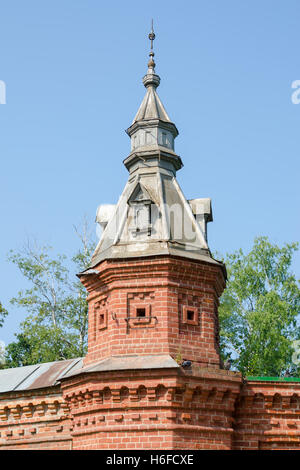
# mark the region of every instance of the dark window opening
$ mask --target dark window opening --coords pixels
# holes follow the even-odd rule
[[[194,321],[194,311],[190,310],[187,310],[187,320]]]
[[[146,309],[144,308],[137,308],[136,312],[136,316],[139,317],[145,317],[146,315]]]
[[[100,326],[101,325],[105,324],[104,323],[105,318],[104,314],[100,314],[99,319]]]

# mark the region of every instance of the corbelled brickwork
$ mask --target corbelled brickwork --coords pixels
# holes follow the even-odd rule
[[[236,405],[236,415],[234,449],[245,450],[251,449],[270,450],[274,449],[287,450],[300,449],[300,382],[284,381],[284,382],[273,379],[273,381],[248,381],[243,386]]]
[[[72,427],[72,422],[68,404],[64,400],[59,386],[40,390],[21,392],[13,392],[0,395],[0,449],[6,448],[10,450],[25,449],[57,449],[68,450],[72,448],[72,439],[71,435]]]
[[[161,371],[138,371],[110,372],[99,374],[92,374],[88,377],[77,377],[62,384],[64,398],[68,403],[74,420],[73,441],[74,448],[81,449],[170,449],[175,448],[198,449],[202,448],[215,449],[231,449],[234,404],[240,388],[240,375],[230,372],[195,367],[190,372],[165,370],[162,377]]]

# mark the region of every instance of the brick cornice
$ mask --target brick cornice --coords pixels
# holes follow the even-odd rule
[[[204,283],[216,291],[217,296],[220,296],[224,289],[225,285],[225,279],[222,267],[202,261],[189,260],[184,258],[170,256],[154,256],[154,257],[123,260],[104,261],[95,267],[92,274],[86,275],[84,274],[80,275],[80,279],[89,292],[93,292],[96,288],[109,289],[116,289],[123,286],[119,283],[131,281],[135,282],[138,274],[139,279],[144,278],[148,281],[152,279],[157,285],[161,285],[161,278],[163,278],[163,284],[167,286],[170,282],[175,286],[186,287],[190,286],[193,281],[196,288],[198,284]]]

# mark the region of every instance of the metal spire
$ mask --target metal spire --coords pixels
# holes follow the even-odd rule
[[[150,49],[148,67],[147,74],[143,77],[143,82],[146,88],[147,87],[151,85],[155,87],[155,88],[159,85],[160,81],[160,77],[155,73],[155,65],[156,65],[154,61],[153,43],[155,36],[153,25],[153,20],[152,18],[151,26],[151,30],[148,36],[148,37],[150,41]]]
[[[153,40],[155,39],[155,35],[153,27],[153,20],[152,18],[151,28],[151,32],[149,34],[149,36],[148,36],[151,42],[151,52],[153,49]]]
[[[148,65],[149,68],[153,68],[153,72],[154,71],[155,65],[155,63],[153,59],[154,55],[155,55],[153,51],[153,42],[155,38],[155,35],[153,27],[153,18],[152,20],[151,27],[151,31],[148,36],[150,41],[150,47],[151,49],[149,55],[150,59]]]

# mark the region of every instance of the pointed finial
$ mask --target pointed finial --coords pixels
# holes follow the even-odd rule
[[[153,58],[155,54],[154,55],[153,48],[153,42],[155,38],[155,35],[153,27],[153,20],[152,18],[151,27],[151,31],[148,36],[150,41],[150,50],[151,48],[149,55],[150,59],[148,65],[149,68],[155,68],[155,63]]]
[[[153,50],[153,40],[155,39],[155,35],[153,27],[153,20],[152,18],[151,28],[151,32],[149,34],[149,36],[148,36],[151,42],[151,50]]]
[[[144,76],[143,81],[143,82],[146,88],[147,87],[151,85],[155,87],[155,88],[159,85],[160,81],[160,77],[155,73],[155,65],[156,65],[154,61],[153,43],[155,36],[153,25],[153,20],[152,18],[151,26],[151,30],[148,36],[150,41],[150,51],[149,56],[150,58],[148,64],[148,70],[146,75]]]

